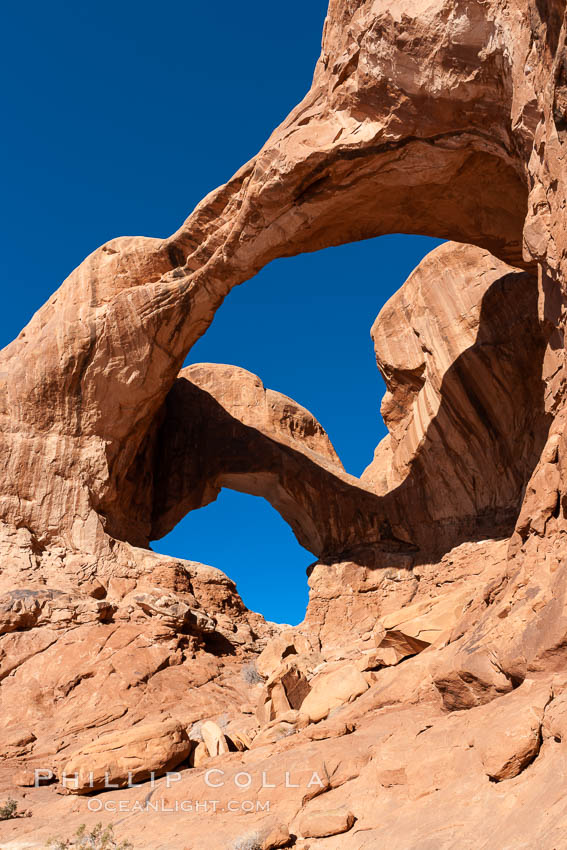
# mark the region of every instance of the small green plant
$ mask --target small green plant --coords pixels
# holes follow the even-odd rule
[[[8,798],[3,805],[0,806],[0,820],[6,820],[18,817],[18,805],[17,801],[12,798]]]
[[[71,850],[74,848],[81,848],[84,850],[133,850],[133,845],[130,841],[126,840],[119,842],[114,836],[112,825],[105,827],[100,822],[89,832],[84,824],[79,827],[71,838],[62,838],[58,837],[48,839],[47,846],[52,850]]]

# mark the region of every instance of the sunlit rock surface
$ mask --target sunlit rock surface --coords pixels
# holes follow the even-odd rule
[[[0,357],[0,693],[2,737],[0,797],[13,796],[31,816],[0,821],[2,848],[43,847],[49,836],[102,820],[97,807],[127,806],[114,820],[116,835],[144,848],[320,847],[325,850],[562,847],[567,824],[561,781],[566,768],[565,399],[564,346],[566,226],[565,162],[567,83],[563,3],[331,0],[312,88],[254,159],[204,200],[169,239],[117,238],[98,249],[68,278]],[[377,318],[373,331],[377,360],[389,388],[382,407],[389,433],[361,480],[346,475],[322,428],[308,412],[236,367],[201,364],[181,371],[188,350],[207,329],[226,294],[273,259],[391,232],[421,233],[452,240],[424,260]],[[309,571],[310,601],[305,621],[295,629],[271,624],[245,608],[231,580],[212,567],[153,554],[148,542],[215,496],[222,485],[268,497],[318,559]],[[88,776],[90,755],[99,781],[107,774],[122,784],[130,759],[137,778],[175,766],[175,781],[93,791],[94,796],[60,793],[66,763]],[[175,803],[215,798],[217,811],[175,811]],[[268,809],[227,811],[234,800],[270,802]],[[223,784],[212,793],[204,778],[209,768],[223,770]],[[52,782],[33,788],[35,768],[46,771]],[[244,790],[234,780],[244,772],[251,778]]]

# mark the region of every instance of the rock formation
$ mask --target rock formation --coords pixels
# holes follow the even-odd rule
[[[166,240],[134,237],[112,240],[86,258],[0,356],[0,697],[3,739],[0,796],[13,796],[32,816],[0,821],[1,848],[43,847],[48,836],[110,814],[118,834],[141,848],[304,848],[338,850],[531,847],[552,850],[565,846],[566,817],[560,778],[566,768],[566,481],[564,339],[567,243],[565,6],[564,2],[331,0],[312,88],[256,156],[226,184],[206,197],[175,234]],[[451,240],[425,259],[381,312],[373,328],[377,362],[389,388],[381,409],[390,432],[360,480],[346,474],[322,427],[308,412],[238,367],[203,364],[181,369],[186,356],[232,287],[245,282],[272,259],[393,232],[423,233]],[[157,555],[148,546],[184,516],[215,498],[224,485],[268,498],[318,560],[309,570],[310,600],[304,623],[294,629],[269,623],[245,608],[231,580],[212,567]],[[78,774],[75,789],[65,782],[66,773]],[[195,800],[216,802],[196,811]]]
[[[223,486],[266,498],[292,527],[300,543],[317,555],[343,551],[361,542],[373,542],[381,539],[386,518],[380,502],[372,492],[367,492],[359,480],[345,472],[324,430],[311,414],[286,397],[264,388],[259,378],[237,367],[211,364],[198,364],[182,370],[166,399],[163,420],[157,437],[150,537],[155,539],[170,531],[187,512],[213,501]]]
[[[377,361],[388,388],[381,410],[389,433],[376,449],[375,458],[361,478],[379,495],[389,494],[414,541],[430,548],[480,536],[511,535],[525,488],[546,440],[551,418],[545,407],[542,368],[548,332],[538,313],[538,280],[531,274],[510,268],[486,252],[472,246],[446,243],[425,258],[402,287],[383,308],[372,329]]]

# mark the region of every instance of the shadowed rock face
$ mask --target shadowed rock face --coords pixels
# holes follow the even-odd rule
[[[283,395],[265,389],[257,377],[241,369],[213,364],[199,364],[183,370],[167,398],[164,420],[156,440],[155,470],[152,536],[159,537],[171,530],[187,512],[213,501],[223,486],[266,498],[292,527],[300,543],[317,555],[344,551],[362,542],[375,543],[385,537],[392,546],[400,543],[384,530],[386,518],[380,502],[372,492],[367,492],[356,478],[345,473],[324,430],[310,413]]]
[[[517,518],[525,487],[539,459],[552,417],[546,413],[542,372],[548,332],[538,313],[538,285],[535,276],[511,268],[484,251],[471,246],[446,243],[427,256],[382,310],[372,328],[378,366],[388,387],[381,409],[389,434],[376,449],[375,458],[362,475],[362,481],[384,499],[388,509],[404,518],[408,536],[425,549],[450,547],[478,536],[510,536]]]
[[[117,238],[98,249],[68,278],[0,357],[0,612],[1,798],[20,794],[34,767],[53,768],[58,781],[66,763],[87,778],[95,757],[98,784],[107,772],[122,785],[133,762],[137,777],[178,765],[179,785],[97,792],[98,802],[153,801],[158,812],[117,819],[118,835],[146,848],[228,847],[297,845],[337,850],[483,848],[527,846],[556,850],[565,843],[565,804],[556,779],[567,771],[566,576],[565,314],[567,69],[564,1],[331,0],[312,88],[251,162],[203,201],[170,239]],[[272,259],[390,232],[422,233],[457,240],[430,254],[382,311],[373,328],[377,359],[389,389],[382,410],[390,432],[361,481],[345,474],[321,426],[303,409],[236,367],[202,364],[181,370],[185,358],[232,287],[247,280]],[[310,601],[305,622],[294,629],[269,623],[246,609],[231,580],[212,567],[156,555],[146,546],[189,511],[209,502],[224,485],[265,496],[320,559],[309,571]],[[202,769],[213,758],[222,761],[226,782],[218,795],[226,805],[244,768],[254,778],[245,799],[261,796],[264,771],[278,770],[269,816],[207,813],[190,821],[161,815],[158,804],[205,799]],[[0,822],[2,847],[41,847],[54,831],[100,820],[52,786],[27,792],[33,817]],[[306,787],[314,771],[323,778],[316,789]],[[284,789],[285,771],[300,782]]]

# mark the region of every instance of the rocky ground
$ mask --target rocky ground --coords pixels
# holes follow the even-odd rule
[[[204,200],[169,240],[131,237],[113,240],[86,258],[0,356],[0,728],[0,848],[44,848],[51,836],[70,837],[80,825],[113,824],[116,838],[150,850],[270,850],[277,847],[371,850],[558,850],[567,846],[564,794],[567,710],[565,328],[567,61],[563,2],[331,0],[312,88],[251,162]],[[360,480],[346,473],[321,425],[303,408],[236,366],[213,364],[181,365],[228,292],[275,258],[391,232],[425,233],[450,240],[427,256],[380,313],[372,329],[378,366],[388,386],[381,410],[389,432]],[[271,624],[245,608],[232,581],[213,567],[157,555],[148,547],[188,513],[214,500],[223,486],[263,496],[278,510],[313,556],[307,617],[297,628]]]
[[[507,540],[487,540],[459,545],[435,564],[407,565],[384,555],[380,566],[364,567],[352,560],[334,566],[333,581],[321,582],[322,564],[313,569],[309,617],[299,628],[269,627],[258,619],[250,626],[241,607],[242,625],[233,632],[210,631],[211,615],[186,619],[188,593],[178,589],[182,578],[201,574],[215,582],[218,608],[224,607],[229,582],[212,569],[155,556],[161,575],[176,574],[178,588],[126,593],[107,622],[100,618],[101,602],[29,594],[4,605],[6,621],[41,606],[36,622],[4,635],[3,649],[12,637],[13,663],[2,682],[5,758],[0,771],[0,792],[32,815],[0,823],[3,848],[43,847],[50,836],[73,833],[82,823],[113,823],[117,837],[132,839],[135,847],[186,848],[219,847],[431,848],[436,847],[562,847],[566,810],[563,791],[567,674],[560,663],[533,670],[516,680],[475,645],[488,618],[504,620],[518,589],[508,571]],[[528,623],[546,604],[526,592]]]

